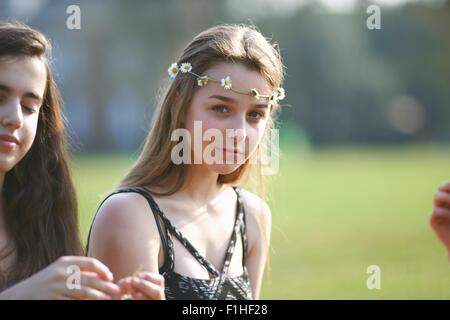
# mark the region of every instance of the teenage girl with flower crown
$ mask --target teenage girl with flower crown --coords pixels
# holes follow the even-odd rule
[[[117,190],[103,201],[92,224],[88,245],[88,254],[100,260],[110,268],[123,291],[138,299],[258,299],[269,246],[271,215],[268,205],[259,197],[239,187],[241,180],[257,167],[252,160],[260,155],[262,145],[273,126],[274,116],[284,95],[282,87],[283,67],[279,52],[263,35],[253,27],[242,25],[220,25],[207,30],[196,36],[183,51],[177,62],[169,68],[169,74],[173,79],[163,97],[140,156]],[[174,149],[179,142],[172,139],[172,133],[178,129],[185,129],[191,136],[195,135],[195,123],[201,123],[201,136],[210,128],[220,132],[224,138],[223,147],[216,147],[212,154],[234,159],[234,161],[191,163],[174,161]],[[210,142],[204,141],[184,152],[183,159],[193,159],[204,154]],[[260,171],[253,171],[252,175],[261,175]],[[227,129],[234,133],[227,136]]]

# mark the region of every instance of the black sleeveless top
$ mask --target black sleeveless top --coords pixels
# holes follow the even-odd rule
[[[222,271],[220,272],[205,258],[198,252],[195,248],[181,233],[171,222],[161,210],[151,194],[141,187],[121,189],[108,195],[102,202],[99,207],[112,195],[120,193],[133,192],[138,193],[145,197],[149,204],[154,216],[161,239],[164,252],[165,260],[164,264],[158,271],[165,277],[165,295],[167,299],[197,300],[199,299],[218,300],[230,299],[234,300],[241,299],[252,299],[250,283],[249,284],[248,273],[245,265],[248,247],[246,234],[245,217],[244,207],[242,201],[239,187],[233,187],[237,195],[236,214],[235,222],[232,235],[225,258]],[[178,273],[174,271],[174,266],[175,260],[172,237],[175,236],[180,242],[197,260],[210,274],[210,279],[204,279],[192,278]],[[228,270],[236,243],[238,234],[241,238],[243,246],[243,258],[242,262],[244,273],[237,277],[228,277]],[[88,238],[88,247],[90,235],[92,228],[92,222]]]

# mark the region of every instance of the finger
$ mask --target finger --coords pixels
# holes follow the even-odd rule
[[[436,207],[449,208],[450,208],[450,193],[440,191],[436,193],[434,197],[434,204]]]
[[[131,283],[133,288],[137,291],[139,291],[146,296],[147,299],[161,300],[166,298],[164,296],[164,291],[162,287],[151,282],[136,277],[134,278],[133,278]]]
[[[111,300],[110,296],[98,290],[89,287],[81,286],[81,288],[69,290],[68,288],[68,292],[64,295],[77,299],[90,300]]]
[[[131,281],[132,277],[127,277],[122,279],[117,283],[120,288],[122,292],[122,294],[125,294],[130,293],[131,287]]]
[[[450,181],[445,181],[447,182],[443,182],[439,187],[439,190],[442,191],[446,192],[450,192]]]
[[[431,213],[431,224],[433,225],[437,225],[445,221],[450,221],[450,209],[438,208],[434,208],[432,212]]]
[[[66,257],[62,258],[62,260],[66,266],[75,265],[79,267],[83,271],[88,271],[97,273],[100,277],[107,281],[113,281],[113,276],[107,266],[106,266],[98,260],[90,257],[73,256],[71,257]]]
[[[121,298],[122,300],[125,296],[132,295],[136,292],[135,291],[132,287],[131,285],[131,281],[132,277],[127,277],[122,279],[117,283],[121,290]]]
[[[147,300],[146,296],[140,292],[133,292],[132,295],[133,299],[136,300]]]
[[[117,284],[123,292],[130,292],[131,286],[131,281],[132,277],[125,277],[127,278],[120,279],[120,280]]]
[[[164,287],[164,278],[161,274],[157,273],[149,272],[142,272],[138,274],[138,277],[144,280],[146,280],[154,283],[160,286]]]
[[[128,276],[127,278],[123,278],[118,281],[117,284],[121,289],[121,290],[125,290],[129,284]]]
[[[95,289],[104,293],[111,297],[113,299],[119,299],[122,295],[121,288],[117,285],[111,282],[106,281],[102,280],[104,279],[98,278],[96,274],[89,274],[83,273],[81,279],[81,283],[83,286]]]

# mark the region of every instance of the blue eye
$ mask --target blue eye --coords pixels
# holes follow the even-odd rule
[[[264,113],[260,112],[257,112],[256,111],[252,112],[248,113],[248,114],[250,117],[258,120],[264,118]]]
[[[225,113],[229,111],[227,106],[221,105],[217,105],[212,108],[212,110],[218,113]]]

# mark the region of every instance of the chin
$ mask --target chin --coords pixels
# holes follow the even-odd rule
[[[1,163],[0,164],[0,172],[4,174],[5,174],[11,170],[14,166],[15,165],[9,164],[3,162]]]
[[[211,165],[211,170],[220,175],[227,175],[232,173],[238,169],[242,165],[236,164],[223,164],[217,165],[219,164],[213,164],[215,165]]]
[[[13,156],[13,157],[7,155],[5,156],[4,154],[0,154],[0,172],[5,173],[6,173],[14,168],[14,166],[20,161],[17,161],[17,158]]]

